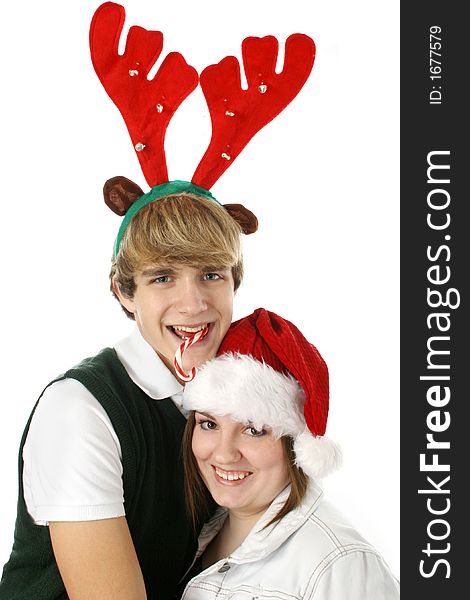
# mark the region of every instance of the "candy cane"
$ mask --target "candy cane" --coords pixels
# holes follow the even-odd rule
[[[185,382],[189,382],[193,380],[196,374],[196,368],[193,366],[189,374],[184,371],[182,363],[183,357],[184,352],[190,347],[205,337],[208,332],[207,327],[195,333],[193,336],[192,336],[185,339],[176,351],[173,362],[177,375],[179,379]]]

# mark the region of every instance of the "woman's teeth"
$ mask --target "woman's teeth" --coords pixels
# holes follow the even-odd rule
[[[217,475],[221,478],[225,480],[231,481],[242,480],[252,474],[251,472],[229,472],[221,471],[215,467],[215,471]]]

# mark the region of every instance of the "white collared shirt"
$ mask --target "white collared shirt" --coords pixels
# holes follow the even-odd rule
[[[28,511],[36,524],[45,526],[50,521],[83,521],[125,516],[122,477],[121,446],[108,415],[95,397],[79,381],[72,379],[63,379],[48,387],[41,398],[32,419],[23,450],[24,467],[23,474],[24,497]],[[115,344],[114,349],[132,381],[156,401],[170,397],[183,413],[182,398],[183,387],[167,368],[154,350],[142,337],[136,327],[134,333]]]

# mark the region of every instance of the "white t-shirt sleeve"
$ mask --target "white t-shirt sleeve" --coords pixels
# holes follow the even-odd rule
[[[124,516],[124,499],[122,479],[122,465],[120,444],[109,418],[103,408],[93,395],[79,381],[72,379],[63,379],[48,387],[41,398],[32,419],[23,451],[24,466],[23,475],[24,495],[27,509],[36,524],[45,525],[50,521],[86,521]]]

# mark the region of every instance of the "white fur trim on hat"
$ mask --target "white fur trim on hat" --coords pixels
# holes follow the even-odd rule
[[[314,479],[320,479],[324,477],[340,467],[342,460],[342,455],[340,447],[334,442],[326,436],[318,437],[313,436],[306,427],[305,430],[295,438],[293,448],[295,455],[295,463],[310,477]]]
[[[296,463],[307,475],[317,478],[324,476],[340,463],[340,449],[327,438],[313,436],[306,426],[303,410],[305,395],[297,380],[291,375],[285,375],[248,355],[235,353],[222,355],[204,364],[198,371],[194,380],[186,385],[183,398],[184,408],[217,416],[229,415],[235,420],[242,423],[251,423],[257,430],[269,425],[276,437],[289,436],[294,439],[294,451],[296,455]]]

